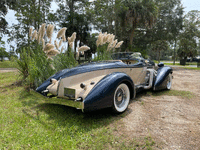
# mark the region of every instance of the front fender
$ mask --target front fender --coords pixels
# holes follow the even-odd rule
[[[166,89],[167,81],[167,79],[166,81],[168,75],[173,72],[173,71],[171,67],[165,66],[166,67],[162,67],[157,70],[157,76],[154,83],[154,88],[152,89],[157,90],[159,90]]]
[[[112,107],[113,105],[113,98],[115,90],[120,83],[126,83],[130,89],[131,97],[132,98],[134,94],[134,84],[132,80],[127,74],[119,72],[115,72],[106,76],[97,83],[93,89],[92,89],[83,102],[84,102],[84,110],[86,111],[90,111],[97,110],[103,108]]]

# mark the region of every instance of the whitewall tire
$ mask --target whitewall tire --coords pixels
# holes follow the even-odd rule
[[[169,90],[171,89],[172,83],[172,74],[169,74],[167,77],[167,82],[166,89]]]
[[[125,111],[128,107],[130,99],[130,91],[127,85],[123,83],[119,85],[116,89],[114,93],[113,102],[114,100],[113,105],[113,110],[118,113],[121,113]]]

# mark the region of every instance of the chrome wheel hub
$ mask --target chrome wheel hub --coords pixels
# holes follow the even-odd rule
[[[126,98],[126,96],[124,90],[121,88],[120,87],[117,91],[116,96],[115,94],[116,103],[118,107],[122,107],[124,102]]]

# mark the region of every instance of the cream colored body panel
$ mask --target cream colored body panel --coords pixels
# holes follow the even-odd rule
[[[55,82],[57,83],[53,83],[51,84],[46,88],[51,94],[56,95],[57,95],[57,90],[59,81]]]
[[[119,68],[115,69],[108,69],[93,71],[75,75],[61,79],[59,84],[58,87],[58,97],[65,98],[66,98],[64,95],[64,88],[67,88],[76,89],[76,93],[75,98],[81,97],[84,99],[95,85],[104,77],[109,74],[115,72],[123,72],[130,76],[135,85],[138,85],[144,83],[144,77],[146,74],[146,68]],[[81,83],[83,83],[86,85],[86,89],[82,89],[80,86]],[[96,83],[92,85],[89,83],[94,82]],[[55,89],[55,86],[51,86],[54,87]]]

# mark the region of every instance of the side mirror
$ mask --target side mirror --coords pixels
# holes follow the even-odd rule
[[[164,67],[164,62],[163,64],[162,62],[158,64],[158,67]]]

